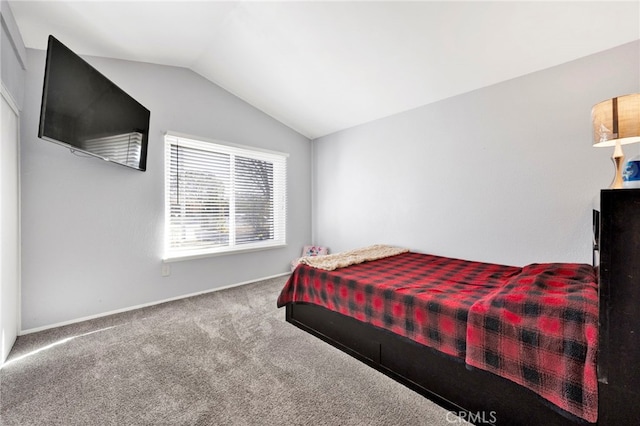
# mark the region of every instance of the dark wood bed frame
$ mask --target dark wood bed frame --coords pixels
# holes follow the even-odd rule
[[[327,342],[475,424],[534,425],[572,425],[589,423],[561,410],[531,391],[508,380],[482,370],[467,367],[463,361],[446,355],[404,337],[315,305],[295,303],[286,305],[286,321]],[[620,190],[605,190],[601,192],[600,212],[596,215],[594,249],[599,251],[599,281],[600,317],[598,363],[599,399],[598,425],[640,425],[640,189]]]

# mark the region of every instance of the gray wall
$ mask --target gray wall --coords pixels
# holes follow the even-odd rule
[[[100,58],[86,58],[91,64],[148,108],[151,116],[147,171],[143,173],[95,159],[74,156],[65,148],[37,138],[38,123],[44,67],[45,51],[27,49],[28,69],[21,130],[22,226],[22,330],[28,330],[252,280],[287,272],[291,261],[311,239],[311,141],[187,69]],[[166,130],[288,153],[288,246],[284,248],[170,263],[171,276],[161,277],[164,217],[163,134]]]
[[[611,50],[455,97],[314,140],[314,242],[338,251],[374,243],[395,244],[434,254],[515,265],[551,261],[591,262],[591,211],[600,189],[608,187],[613,176],[612,149],[591,147],[590,110],[595,103],[619,95],[640,91],[640,42],[633,42]],[[640,151],[638,144],[625,147],[628,159]]]
[[[17,107],[21,110],[23,106],[24,89],[26,58],[26,50],[18,28],[8,3],[4,0],[0,1],[0,24],[1,28],[0,39],[0,52],[2,52],[2,57],[0,63],[0,77],[3,85],[9,93]]]

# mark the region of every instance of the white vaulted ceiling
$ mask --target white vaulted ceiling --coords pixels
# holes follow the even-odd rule
[[[360,2],[308,1],[275,2],[155,1],[46,1],[9,1],[10,5],[27,48],[45,49],[48,34],[52,34],[77,53],[184,67],[189,68],[310,138],[314,138],[602,51],[640,38],[640,1],[613,2],[547,1],[520,2],[446,1],[401,2],[393,1]]]

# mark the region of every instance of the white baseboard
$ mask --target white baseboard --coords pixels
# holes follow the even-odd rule
[[[115,310],[93,315],[57,323],[29,329],[25,330],[21,330],[17,335],[20,336],[77,323],[98,318],[120,313],[156,305],[164,303],[187,298],[200,295],[245,285],[260,281],[266,280],[291,274],[288,272],[284,273],[278,274],[253,280],[238,283],[216,288],[166,299]]]

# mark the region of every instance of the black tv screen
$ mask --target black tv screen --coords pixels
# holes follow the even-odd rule
[[[38,137],[63,145],[74,151],[83,152],[106,160],[142,171],[146,170],[146,163],[150,112],[138,102],[55,38],[49,35],[48,43]]]

